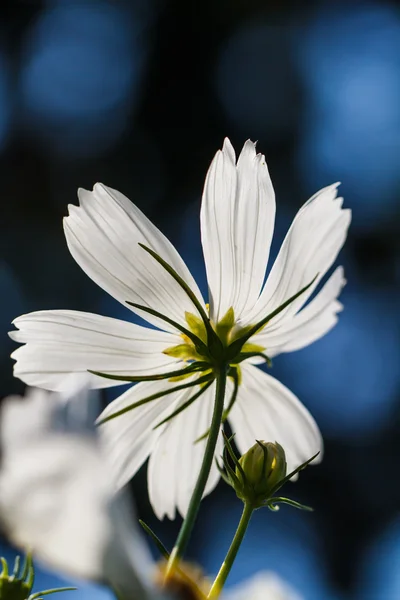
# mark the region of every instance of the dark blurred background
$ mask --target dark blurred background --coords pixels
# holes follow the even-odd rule
[[[65,308],[85,310],[130,319],[133,315],[109,297],[84,275],[68,253],[61,226],[67,203],[76,203],[76,189],[101,181],[124,192],[173,240],[204,289],[205,279],[199,235],[199,205],[205,173],[214,154],[228,134],[238,151],[247,137],[258,141],[258,150],[266,155],[277,196],[276,251],[297,209],[316,190],[337,180],[353,217],[350,237],[339,261],[345,265],[348,282],[341,299],[346,307],[336,328],[322,340],[301,351],[276,358],[273,373],[299,396],[318,421],[327,444],[324,463],[307,471],[289,492],[317,509],[311,516],[286,507],[277,514],[257,511],[230,582],[236,582],[261,569],[275,569],[307,600],[398,600],[400,596],[400,301],[400,8],[390,1],[154,0],[63,0],[3,2],[0,6],[0,174],[1,180],[0,343],[1,396],[24,389],[12,376],[10,353],[15,346],[6,336],[13,317],[37,309]],[[241,508],[232,491],[221,484],[204,503],[189,553],[211,573],[217,570],[230,541]],[[145,468],[132,484],[141,517],[154,527],[167,544],[172,544],[180,521],[157,523],[148,504]],[[64,599],[99,598],[104,592],[86,585]],[[37,587],[55,584],[54,576],[41,572]],[[1,551],[10,556],[4,541]]]

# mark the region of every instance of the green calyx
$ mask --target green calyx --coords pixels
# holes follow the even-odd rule
[[[277,443],[266,442],[257,440],[255,444],[241,457],[237,458],[231,444],[231,440],[223,432],[225,448],[222,458],[224,469],[217,463],[218,468],[225,482],[235,489],[236,494],[246,505],[251,506],[253,510],[265,506],[274,511],[279,509],[278,504],[285,503],[304,510],[312,510],[311,508],[300,504],[293,500],[279,496],[275,496],[276,492],[290,479],[314,460],[319,452],[287,475],[287,466],[285,452],[282,446]]]
[[[208,362],[210,369],[217,367],[222,363],[233,365],[237,365],[249,358],[255,356],[261,356],[270,367],[270,358],[263,353],[265,348],[257,344],[246,342],[239,348],[238,343],[238,336],[247,332],[248,328],[235,331],[235,318],[232,306],[220,321],[215,324],[209,321],[219,341],[217,354],[213,353],[213,348],[208,346],[208,335],[202,319],[189,312],[185,312],[185,319],[187,323],[187,333],[181,333],[182,343],[175,345],[164,350],[164,354],[184,361],[203,362]],[[232,354],[232,344],[240,350],[236,355]]]
[[[77,590],[73,587],[55,588],[33,593],[32,590],[34,584],[35,576],[31,553],[28,553],[23,566],[21,566],[20,556],[16,556],[13,570],[10,575],[8,564],[4,557],[0,557],[0,561],[2,566],[2,570],[0,574],[0,600],[40,600],[43,596],[59,592]]]

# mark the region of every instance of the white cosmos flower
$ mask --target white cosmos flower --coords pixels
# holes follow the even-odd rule
[[[342,307],[337,298],[345,282],[342,267],[337,268],[316,296],[302,308],[334,261],[345,240],[351,217],[349,210],[344,210],[335,185],[322,189],[297,212],[265,284],[264,280],[274,227],[275,197],[264,156],[257,154],[251,141],[246,142],[237,162],[231,143],[226,139],[222,151],[218,151],[207,174],[201,207],[201,232],[209,289],[209,319],[225,343],[230,343],[303,289],[309,287],[252,336],[241,350],[240,366],[233,359],[226,394],[226,407],[230,404],[237,383],[238,391],[228,416],[242,454],[258,439],[277,441],[285,448],[289,471],[322,449],[321,435],[312,417],[291,391],[255,365],[264,359],[253,355],[259,351],[271,356],[305,347],[327,333],[335,324]],[[80,207],[70,206],[64,226],[68,246],[72,255],[89,277],[125,306],[133,302],[132,310],[159,329],[152,329],[114,319],[76,311],[62,310],[39,311],[18,317],[14,322],[18,330],[11,333],[11,338],[25,345],[14,351],[14,374],[28,384],[52,390],[62,390],[65,374],[92,370],[117,376],[148,377],[178,371],[199,358],[192,342],[181,330],[206,340],[206,329],[201,317],[208,309],[190,272],[175,248],[135,205],[119,192],[97,183],[92,191],[79,190]],[[160,399],[146,403],[102,425],[101,430],[119,486],[123,486],[149,457],[148,482],[151,503],[159,519],[166,515],[174,519],[176,508],[185,515],[204,453],[205,439],[194,442],[209,429],[214,402],[215,382],[183,389],[185,383],[194,383],[205,374],[196,373],[180,381],[163,380],[143,381],[133,386],[108,406],[102,415],[103,419],[149,396],[164,394]],[[117,385],[121,382],[91,374],[90,384],[97,388]],[[186,409],[159,427],[154,427],[201,391],[202,395]],[[209,493],[217,483],[219,475],[214,464],[204,493]],[[175,271],[175,277],[157,260],[157,254]],[[156,253],[155,257],[139,243]],[[193,292],[190,299],[185,286]],[[222,439],[216,453],[221,453]]]
[[[122,495],[116,496],[111,474],[93,430],[93,415],[87,414],[87,391],[74,376],[69,376],[64,385],[69,389],[68,398],[38,389],[30,389],[25,397],[12,396],[5,399],[1,412],[0,435],[1,460],[0,473],[0,521],[12,541],[24,550],[31,549],[35,558],[39,558],[49,566],[73,576],[107,582],[131,599],[144,600],[150,597],[150,573],[153,569],[152,561]],[[87,416],[91,416],[92,427],[88,427]]]

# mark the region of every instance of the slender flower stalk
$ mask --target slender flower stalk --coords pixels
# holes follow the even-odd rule
[[[274,511],[279,510],[278,503],[285,503],[299,509],[308,510],[312,509],[288,498],[274,496],[276,492],[289,480],[297,476],[299,472],[308,466],[316,457],[314,456],[287,475],[286,451],[277,443],[257,441],[244,455],[238,458],[233,449],[229,438],[223,433],[225,446],[222,458],[223,467],[218,467],[224,480],[235,490],[237,495],[243,502],[243,511],[235,534],[225,559],[211,588],[207,598],[213,600],[219,597],[235,560],[254,511],[262,507],[267,507]]]
[[[216,388],[214,410],[208,436],[203,460],[200,471],[189,505],[188,510],[183,522],[174,547],[167,565],[166,578],[176,565],[182,556],[186,548],[197,516],[201,501],[214,459],[215,451],[218,439],[223,413],[227,373],[227,366],[222,364],[216,377]]]
[[[130,381],[133,385],[107,407],[99,418],[100,432],[119,488],[125,485],[149,457],[148,482],[150,500],[157,516],[174,518],[177,511],[186,516],[194,490],[203,488],[202,494],[211,493],[219,479],[219,472],[212,462],[206,484],[195,484],[204,478],[203,459],[211,432],[219,368],[225,364],[227,372],[222,422],[228,420],[236,434],[236,442],[242,453],[257,439],[276,439],[285,447],[289,470],[323,449],[322,437],[313,418],[292,392],[259,366],[271,366],[271,357],[305,347],[326,334],[336,323],[342,306],[337,299],[345,281],[342,267],[338,267],[321,288],[317,287],[335,261],[347,235],[351,211],[342,209],[342,199],[337,197],[337,184],[323,189],[305,203],[296,216],[265,282],[275,216],[275,196],[264,156],[256,153],[254,143],[247,141],[237,161],[230,140],[225,140],[222,150],[218,151],[206,176],[200,217],[202,243],[209,289],[207,304],[182,258],[164,235],[122,193],[97,183],[92,191],[78,190],[80,206],[70,206],[63,228],[71,255],[94,282],[150,324],[152,328],[79,311],[61,310],[40,311],[17,317],[11,337],[23,345],[13,353],[15,375],[28,384],[54,391],[62,391],[66,374],[88,372],[91,388],[106,388]],[[220,436],[214,449],[217,456],[223,450]]]
[[[225,559],[211,588],[208,596],[209,600],[213,600],[219,597],[236,558],[237,554],[246,532],[254,509],[252,505],[248,503],[244,503],[242,514],[235,534]]]

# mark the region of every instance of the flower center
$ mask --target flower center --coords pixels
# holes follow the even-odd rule
[[[197,361],[209,363],[211,369],[215,368],[219,362],[224,362],[231,366],[235,366],[244,360],[253,356],[260,355],[267,359],[263,354],[265,347],[245,341],[240,345],[240,341],[243,336],[252,329],[252,326],[244,327],[239,327],[235,322],[234,309],[231,307],[222,319],[216,323],[209,321],[213,331],[220,344],[219,355],[215,356],[213,350],[209,343],[209,336],[203,320],[199,317],[189,312],[185,312],[185,319],[190,333],[193,334],[194,338],[183,333],[179,336],[182,338],[182,343],[167,348],[162,352],[167,355],[181,360],[190,364]],[[203,343],[201,347],[193,341],[195,337]]]
[[[203,574],[200,568],[192,564],[181,561],[179,565],[170,572],[166,580],[165,576],[167,562],[158,562],[155,577],[155,582],[158,587],[170,593],[178,600],[206,600],[210,588],[210,584]]]

